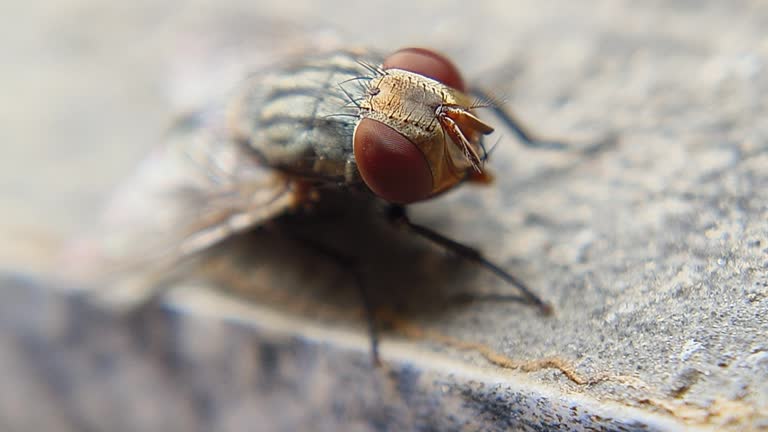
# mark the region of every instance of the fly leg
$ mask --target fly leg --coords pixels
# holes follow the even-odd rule
[[[550,305],[541,300],[536,294],[521,281],[506,271],[496,264],[484,257],[481,252],[447,237],[426,227],[414,223],[409,219],[405,207],[401,205],[390,205],[387,214],[389,220],[394,224],[405,227],[410,231],[439,245],[465,259],[473,261],[487,269],[506,282],[516,287],[524,296],[527,302],[538,307],[543,313],[548,315],[552,313],[552,309]],[[491,297],[494,299],[508,300],[513,298],[506,296],[497,296]]]
[[[514,115],[510,110],[504,108],[501,104],[490,102],[487,107],[497,116],[504,126],[513,132],[524,146],[532,148],[547,150],[570,150],[575,149],[573,145],[564,141],[547,139],[538,136],[529,131]],[[589,154],[593,154],[616,144],[618,137],[614,134],[609,134],[603,138],[581,150],[582,153]],[[470,91],[471,95],[482,101],[494,101],[495,98],[480,88],[472,88]]]
[[[339,265],[342,269],[347,270],[351,273],[363,307],[369,331],[371,356],[373,365],[379,367],[381,364],[379,353],[379,335],[374,304],[368,290],[366,289],[358,261],[353,257],[344,254],[326,245],[311,239],[291,233],[292,237],[316,252],[332,260]]]

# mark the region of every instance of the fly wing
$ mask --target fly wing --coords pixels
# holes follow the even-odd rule
[[[184,117],[170,130],[163,142],[139,165],[137,170],[116,191],[107,207],[100,225],[86,239],[77,241],[69,251],[65,268],[69,275],[96,284],[99,299],[122,308],[141,302],[151,294],[156,281],[183,260],[240,231],[257,226],[289,209],[296,202],[294,183],[270,168],[260,164],[254,154],[228,136],[222,109]]]

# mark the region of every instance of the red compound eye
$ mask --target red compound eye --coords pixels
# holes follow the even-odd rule
[[[355,130],[353,141],[354,145],[354,154],[360,174],[367,185],[375,194],[388,201],[405,204],[428,198],[432,192],[433,181],[431,171],[426,159],[420,150],[408,139],[390,127],[378,121],[369,118],[365,118],[360,121]]]
[[[445,57],[431,50],[420,48],[405,48],[394,53],[385,59],[383,65],[384,69],[400,69],[419,74],[431,78],[448,86],[461,91],[465,91],[465,86],[461,75],[455,65]]]

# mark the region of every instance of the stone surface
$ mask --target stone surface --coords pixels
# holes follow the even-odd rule
[[[20,392],[0,391],[0,421],[10,430],[99,430],[115,424],[169,430],[230,429],[259,420],[269,429],[321,428],[447,430],[486,428],[645,430],[768,428],[768,143],[765,27],[768,11],[758,2],[517,1],[480,3],[474,8],[440,2],[391,2],[389,7],[333,2],[321,10],[304,1],[270,5],[234,2],[100,4],[73,0],[55,7],[20,6],[1,45],[15,61],[0,71],[4,95],[0,187],[0,263],[12,277],[4,277],[0,373]],[[521,118],[535,131],[585,144],[610,133],[619,136],[616,145],[591,155],[525,149],[504,131],[491,163],[498,180],[491,188],[465,188],[412,209],[414,220],[482,249],[555,305],[551,318],[516,302],[451,303],[453,293],[508,293],[512,290],[481,270],[353,211],[340,228],[318,221],[325,235],[350,253],[359,254],[378,303],[396,314],[384,320],[383,369],[369,368],[364,321],[348,275],[323,258],[267,233],[254,233],[223,245],[193,268],[168,305],[134,322],[108,315],[55,290],[53,258],[62,243],[93,221],[104,197],[158,138],[172,111],[183,111],[230,87],[243,72],[308,48],[342,43],[390,49],[413,44],[439,48],[457,61],[469,79],[505,96]]]
[[[566,396],[522,375],[477,368],[404,343],[385,343],[387,363],[378,369],[371,366],[365,338],[355,332],[326,330],[309,321],[290,319],[266,309],[187,292],[183,307],[155,308],[129,318],[118,318],[92,307],[78,298],[63,298],[23,277],[6,275],[0,282],[0,293],[14,302],[1,305],[2,315],[0,365],[8,373],[4,380],[7,388],[0,403],[0,417],[5,431],[49,430],[66,431],[108,430],[113,431],[153,430],[174,431],[219,430],[510,430],[550,431],[558,429],[624,431],[682,430],[678,423],[657,415],[613,403],[601,403],[576,395]],[[34,400],[35,410],[24,406]]]

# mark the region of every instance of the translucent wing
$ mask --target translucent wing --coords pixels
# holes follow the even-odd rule
[[[66,248],[61,265],[64,279],[75,279],[75,286],[91,286],[111,303],[129,305],[146,297],[156,280],[181,261],[237,232],[259,225],[287,210],[297,199],[293,183],[273,170],[260,164],[246,148],[229,139],[224,109],[216,108],[182,118],[167,134],[163,140],[113,194],[100,223]],[[276,24],[271,17],[263,23],[245,20],[242,29],[228,27],[224,30],[181,35],[174,49],[168,68],[170,72],[168,93],[172,104],[182,109],[204,103],[217,95],[231,91],[234,83],[258,70],[265,70],[284,59],[306,53],[327,52],[337,49],[345,38],[324,28],[306,28],[289,22]]]
[[[97,283],[97,295],[112,304],[126,308],[147,297],[151,292],[154,280],[179,262],[238,232],[258,225],[284,212],[295,203],[294,184],[279,173],[261,164],[246,146],[239,144],[228,136],[223,110],[216,109],[185,117],[170,130],[164,140],[116,191],[105,211],[102,222],[86,239],[78,241],[69,251],[67,273]]]

